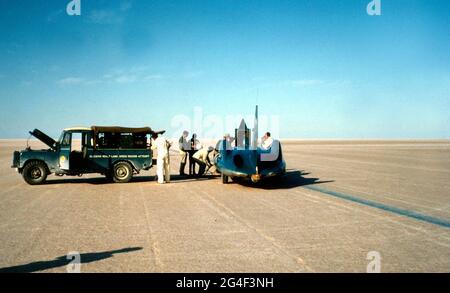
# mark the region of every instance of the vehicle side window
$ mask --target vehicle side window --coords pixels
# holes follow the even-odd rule
[[[98,133],[96,140],[96,147],[100,148],[123,149],[144,149],[148,147],[148,142],[149,138],[147,134],[121,133],[113,133],[107,132],[105,133]]]
[[[117,148],[118,146],[117,138],[115,133],[99,133],[97,137],[97,146],[100,148]]]
[[[118,137],[119,147],[122,148],[133,148],[133,135],[130,133],[121,133]]]
[[[132,148],[140,149],[144,148],[144,150],[147,146],[147,135],[145,134],[135,134],[133,137],[133,144]]]
[[[96,147],[100,148],[104,148],[105,146],[105,137],[104,133],[99,133],[97,136],[96,143]]]
[[[67,132],[66,132],[63,137],[63,138],[61,142],[61,146],[65,146],[66,147],[71,145],[71,133]]]

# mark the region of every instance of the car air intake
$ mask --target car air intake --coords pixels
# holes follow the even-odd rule
[[[238,154],[233,157],[233,161],[236,167],[241,168],[243,166],[244,162],[244,161],[241,155]]]

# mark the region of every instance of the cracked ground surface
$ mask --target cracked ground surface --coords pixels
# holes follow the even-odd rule
[[[256,186],[243,183],[222,184],[220,178],[187,179],[174,176],[171,184],[159,185],[154,181],[155,169],[143,173],[127,184],[112,184],[96,173],[78,178],[49,176],[48,184],[29,187],[11,167],[12,152],[25,147],[25,141],[11,141],[1,140],[0,145],[0,268],[19,271],[46,272],[66,272],[66,254],[71,251],[81,252],[82,272],[365,272],[368,263],[367,254],[372,250],[381,254],[381,272],[450,272],[450,228],[445,225],[450,219],[450,141],[284,141],[283,149],[288,168],[286,178]],[[399,210],[411,212],[442,221],[444,225],[399,214],[385,209],[335,196],[321,191],[330,191]],[[179,161],[177,155],[172,155],[171,172],[176,174]]]

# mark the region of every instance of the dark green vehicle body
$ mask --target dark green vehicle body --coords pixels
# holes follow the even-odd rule
[[[150,148],[149,137],[154,132],[149,128],[98,127],[94,126],[89,128],[70,128],[63,131],[59,140],[55,141],[37,129],[29,133],[51,147],[46,150],[33,150],[28,147],[24,150],[14,152],[12,167],[24,176],[25,181],[31,184],[39,184],[45,181],[37,180],[39,176],[46,176],[53,173],[60,176],[65,175],[79,176],[89,173],[100,173],[118,182],[128,182],[134,173],[138,173],[142,170],[149,170],[152,166],[152,152]],[[78,145],[78,151],[73,145]],[[122,170],[122,179],[120,173]]]

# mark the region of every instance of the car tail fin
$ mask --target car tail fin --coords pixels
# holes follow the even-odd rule
[[[252,144],[251,143],[253,149],[257,149],[258,143],[258,105],[256,105],[255,111],[255,115],[254,126],[253,131]]]

